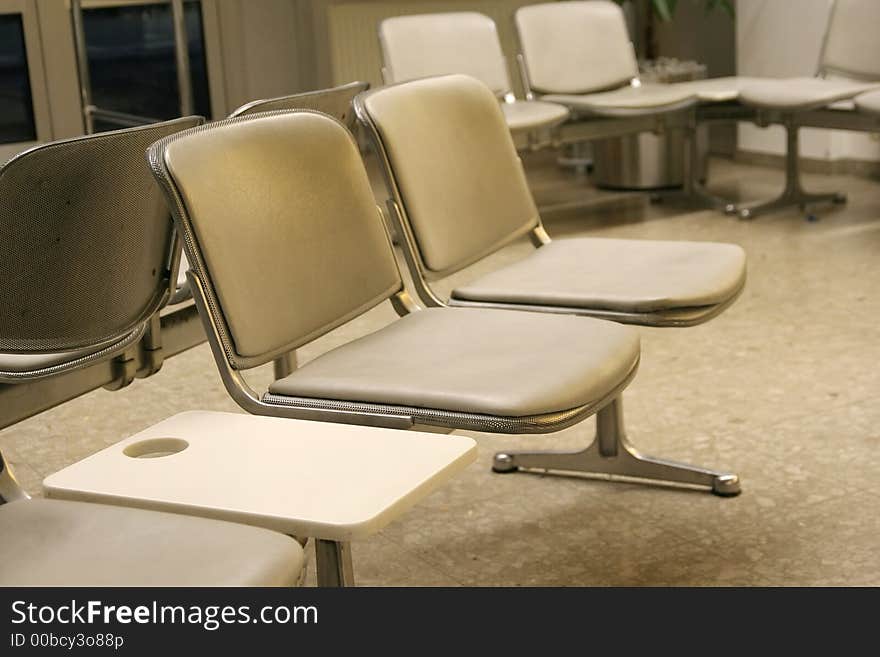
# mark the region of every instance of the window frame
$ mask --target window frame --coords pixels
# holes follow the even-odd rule
[[[0,163],[4,162],[16,154],[42,142],[48,141],[53,138],[46,79],[39,22],[35,0],[0,0],[0,15],[20,15],[23,29],[25,54],[30,85],[33,117],[36,135],[36,140],[6,143],[0,143]]]
[[[194,1],[199,3],[201,10],[202,44],[205,58],[205,70],[208,86],[208,101],[210,108],[206,119],[221,118],[226,115],[226,97],[224,79],[223,62],[221,56],[221,44],[217,6],[218,0],[184,0],[184,4]],[[171,5],[171,0],[81,0],[80,4],[84,12],[93,9],[111,9],[123,7],[134,7],[156,5]],[[69,13],[71,3],[67,0],[64,3]],[[100,107],[112,111],[113,108]],[[73,56],[76,60],[75,47]]]
[[[202,15],[202,27],[211,109],[211,115],[205,118],[212,119],[224,118],[228,111],[226,93],[226,84],[223,57],[218,4],[220,0],[200,0]],[[170,0],[81,0],[83,10],[87,9],[144,5],[169,4]],[[64,1],[65,11],[69,13],[69,2]],[[76,54],[71,52],[72,58]]]

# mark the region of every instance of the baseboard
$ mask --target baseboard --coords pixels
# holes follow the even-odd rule
[[[880,176],[880,162],[855,159],[844,159],[830,160],[801,157],[800,162],[801,170],[806,173],[814,173],[830,175],[851,175],[868,178],[875,178]],[[774,154],[751,151],[737,150],[733,158],[737,162],[748,164],[782,169],[784,165],[784,156],[780,154]]]

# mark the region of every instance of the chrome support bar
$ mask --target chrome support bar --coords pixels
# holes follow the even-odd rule
[[[735,474],[716,471],[643,455],[628,441],[624,429],[621,398],[618,397],[596,413],[596,436],[594,442],[584,450],[576,452],[561,452],[545,451],[535,452],[499,453],[494,456],[493,471],[500,473],[509,473],[521,470],[557,471],[564,473],[580,473],[590,477],[613,480],[634,481],[670,486],[706,490],[723,497],[737,496],[741,491],[739,479]]]
[[[158,328],[151,321],[151,329],[156,332],[147,340],[141,340],[122,356],[122,362],[115,359],[97,361],[93,364],[58,375],[20,383],[0,384],[0,428],[6,427],[91,391],[102,387],[117,388],[125,381],[148,376],[156,372],[157,360],[156,345],[161,343],[161,359],[167,359],[204,342],[206,336],[195,305],[190,304],[162,313]]]
[[[774,200],[748,204],[726,203],[710,195],[698,186],[693,192],[714,207],[721,207],[727,214],[736,214],[742,219],[751,219],[758,215],[797,205],[806,211],[807,205],[824,202],[846,203],[846,197],[839,193],[812,194],[805,191],[801,183],[799,159],[799,129],[803,127],[864,132],[880,132],[880,118],[852,110],[827,107],[794,114],[779,110],[750,108],[734,102],[701,106],[697,108],[697,123],[749,121],[761,126],[780,125],[786,130],[787,144],[785,156],[785,186],[782,193]]]
[[[171,0],[172,18],[174,26],[174,43],[181,116],[189,116],[194,114],[194,97],[192,85],[191,70],[183,0]]]
[[[527,67],[524,57],[521,53],[516,56],[517,69],[520,77],[520,81],[523,89],[524,98],[529,101],[535,100],[535,97],[531,85]]]
[[[91,85],[88,62],[87,47],[86,47],[81,0],[71,0],[71,9],[74,38],[82,108],[86,134],[94,134],[94,113],[95,107],[92,102]]]
[[[122,128],[140,126],[160,122],[160,119],[156,118],[104,109],[91,105],[88,109],[91,121],[98,119],[117,125]]]
[[[9,465],[4,459],[2,452],[0,452],[0,504],[21,500],[30,499],[30,497],[17,481]]]
[[[355,586],[350,543],[320,539],[315,539],[316,568],[317,572],[317,586],[322,587],[350,587]]]
[[[729,212],[733,205],[726,200],[711,194],[705,187],[700,175],[702,167],[699,158],[698,132],[699,124],[697,112],[696,110],[691,113],[689,122],[684,130],[683,187],[683,193],[693,206],[707,208]]]
[[[797,206],[806,213],[808,204],[823,203],[830,203],[841,204],[846,202],[846,196],[841,192],[821,193],[810,193],[804,190],[801,180],[799,162],[799,125],[795,123],[794,118],[790,116],[783,124],[785,128],[787,140],[785,159],[785,185],[781,194],[773,200],[747,204],[731,205],[726,208],[727,213],[735,214],[741,219],[752,219],[758,215],[793,206]]]
[[[298,365],[296,351],[292,351],[279,357],[273,361],[274,377],[276,381],[286,377],[291,374],[297,369]]]

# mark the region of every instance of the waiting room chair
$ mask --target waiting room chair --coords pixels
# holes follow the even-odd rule
[[[234,400],[250,413],[401,428],[467,429],[497,433],[547,433],[570,426],[598,412],[595,472],[622,474],[699,486],[724,494],[738,491],[737,477],[643,457],[625,443],[619,395],[635,374],[639,358],[638,333],[623,325],[587,318],[473,308],[418,308],[407,295],[385,223],[377,206],[357,145],[348,130],[329,116],[303,111],[269,113],[195,128],[159,141],[149,150],[150,165],[166,193],[192,265],[188,274],[223,382]],[[402,319],[321,355],[258,394],[248,385],[241,373],[312,341],[388,300]],[[473,80],[487,94],[502,126],[504,118],[490,90]],[[558,464],[567,465],[582,455],[559,456]]]
[[[643,83],[639,78],[639,68],[622,9],[617,4],[603,0],[555,2],[519,7],[514,17],[521,50],[518,61],[527,97],[565,105],[571,111],[573,123],[582,130],[586,121],[598,125],[598,138],[649,131],[659,133],[669,130],[681,130],[684,138],[683,195],[688,201],[710,206],[716,206],[719,202],[703,192],[699,179],[696,127],[694,112],[698,99],[695,91],[673,85]]]
[[[744,251],[731,244],[584,238],[552,241],[544,230],[521,165],[491,94],[481,83],[467,76],[456,75],[421,80],[380,89],[357,97],[354,106],[373,139],[392,194],[388,206],[400,235],[405,236],[404,253],[421,300],[430,307],[488,308],[598,317],[647,326],[689,326],[707,321],[732,304],[744,287],[746,276]],[[442,300],[429,283],[463,269],[526,234],[538,248],[533,255],[453,290],[450,300]],[[502,454],[496,456],[496,470],[504,471],[534,463],[560,463],[558,458]]]
[[[114,355],[141,339],[146,325],[168,299],[175,279],[179,249],[168,211],[143,159],[143,150],[157,139],[200,124],[201,117],[190,117],[148,126],[93,135],[38,146],[17,156],[0,170],[0,216],[3,284],[0,294],[5,311],[0,318],[0,343],[3,349],[3,382],[25,385],[32,380],[61,374]],[[303,573],[303,550],[295,540],[277,533],[230,523],[171,514],[84,503],[28,498],[0,453],[0,533],[3,555],[0,559],[0,586],[286,586],[298,583]]]
[[[603,0],[555,2],[520,7],[515,13],[515,22],[522,52],[520,63],[529,94],[535,93],[541,100],[567,105],[576,118],[656,116],[689,109],[695,106],[697,98],[693,92],[673,85],[640,83],[638,64],[628,33],[623,11],[616,3]]]
[[[569,110],[560,104],[533,100],[517,100],[512,91],[506,62],[494,21],[485,15],[474,12],[453,12],[393,17],[383,20],[378,28],[384,63],[383,74],[386,83],[396,83],[424,77],[454,73],[468,74],[484,82],[501,101],[501,107],[510,130],[514,132],[532,132],[551,129],[568,120]]]
[[[3,555],[0,559],[0,587],[62,586],[66,587],[133,586],[295,586],[303,579],[304,550],[295,540],[276,532],[238,524],[175,514],[80,502],[40,499],[5,499],[0,499],[0,533]],[[0,453],[0,491],[6,492],[15,484]]]
[[[829,107],[880,87],[880,41],[877,28],[880,23],[880,4],[874,0],[834,0],[820,58],[819,69],[815,77],[801,78],[754,80],[742,86],[739,97],[741,103],[757,110],[757,123],[782,123],[786,132],[786,176],[784,189],[780,196],[770,201],[736,206],[730,209],[742,218],[751,218],[759,214],[795,205],[803,209],[809,204],[829,201],[837,203],[846,202],[842,193],[809,193],[803,189],[800,177],[799,156],[799,119],[805,112]]]
[[[759,214],[794,205],[805,210],[807,204],[828,201],[843,203],[847,199],[840,193],[810,194],[804,190],[800,181],[798,132],[800,127],[808,127],[874,131],[876,125],[859,120],[852,111],[855,107],[854,97],[878,86],[880,82],[880,67],[874,64],[880,57],[880,49],[874,28],[880,18],[877,3],[870,0],[834,0],[826,30],[817,75],[812,77],[772,79],[741,76],[734,76],[675,83],[675,87],[695,94],[699,100],[698,121],[724,121],[753,120],[760,125],[781,124],[787,132],[785,173],[786,179],[783,194],[771,201],[739,205],[710,196],[702,189],[698,190],[704,200],[744,219],[753,218]],[[744,114],[740,109],[744,107],[752,112]]]
[[[621,9],[614,3],[600,0],[547,3],[523,7],[515,13],[522,48],[525,77],[543,99],[567,104],[575,114],[607,116],[642,116],[655,110],[662,116],[662,104],[670,98],[689,97],[682,107],[698,105],[696,121],[755,120],[759,125],[782,124],[787,132],[786,181],[783,193],[773,201],[738,205],[709,195],[696,180],[695,143],[692,137],[685,153],[690,173],[686,173],[685,192],[706,204],[746,218],[784,207],[826,201],[845,202],[843,194],[809,194],[801,188],[798,158],[798,130],[803,124],[802,117],[813,110],[826,109],[877,87],[880,80],[880,48],[874,27],[880,19],[880,5],[872,0],[835,0],[826,34],[818,73],[815,78],[767,79],[736,76],[670,84],[641,85],[636,88],[622,86],[629,77],[635,81],[638,70]],[[840,127],[840,115],[831,122],[821,121],[814,127]],[[842,129],[865,129],[862,123]]]
[[[689,326],[707,321],[732,304],[746,284],[745,254],[740,247],[731,244],[586,238],[551,240],[545,231],[521,165],[489,90],[469,76],[453,75],[400,84],[361,95],[355,101],[356,111],[373,139],[392,195],[387,205],[405,242],[405,252],[419,298],[429,306],[457,305],[573,313],[650,326]],[[449,301],[439,298],[429,284],[461,270],[524,235],[528,235],[538,250],[523,260],[453,290]]]

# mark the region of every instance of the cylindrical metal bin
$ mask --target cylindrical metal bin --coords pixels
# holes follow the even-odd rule
[[[685,143],[683,130],[675,129],[661,135],[643,133],[593,141],[594,181],[599,188],[649,190],[682,187],[684,171]],[[696,63],[665,58],[640,63],[641,81],[666,83],[705,78],[706,67]],[[697,131],[697,165],[700,179],[705,179],[707,173],[709,141],[707,126],[701,126]]]
[[[655,189],[674,188],[683,186],[685,147],[684,131],[676,129],[659,136],[651,133],[645,133],[593,141],[594,182],[599,188],[618,189]],[[697,165],[700,179],[705,181],[708,165],[708,128],[702,125],[697,131]]]

